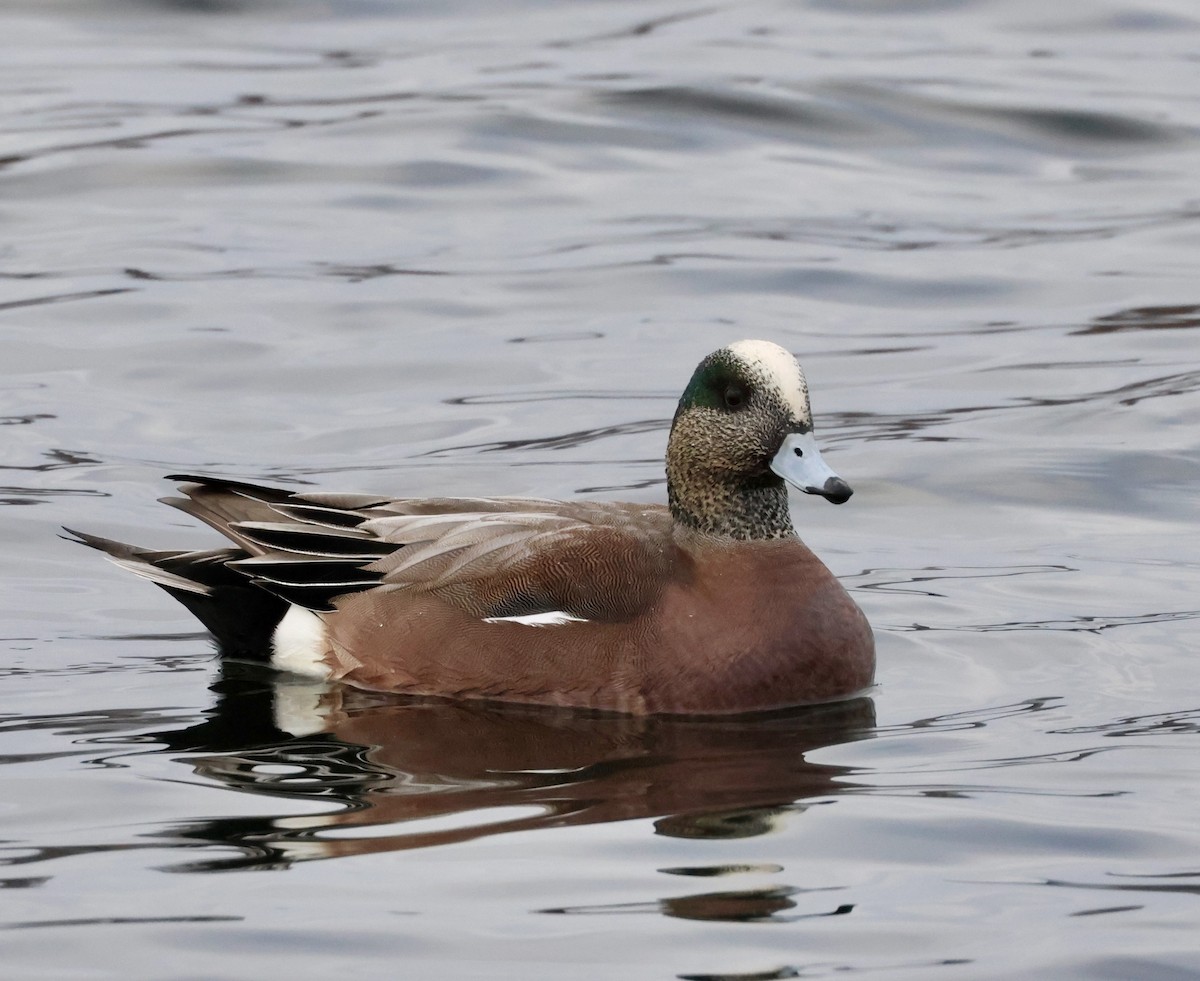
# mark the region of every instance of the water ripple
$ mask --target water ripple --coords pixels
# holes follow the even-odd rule
[[[1200,305],[1173,305],[1130,308],[1096,317],[1089,326],[1073,332],[1079,335],[1100,335],[1130,331],[1187,329],[1200,326]]]
[[[1066,727],[1050,730],[1055,733],[1070,734],[1082,734],[1093,733],[1113,737],[1134,737],[1184,734],[1188,735],[1200,733],[1200,708],[1125,717],[1110,722],[1092,725]]]
[[[1081,615],[1063,619],[1047,620],[1012,621],[977,624],[958,624],[950,626],[939,626],[920,623],[894,627],[899,631],[957,631],[979,633],[1022,631],[1080,632],[1098,634],[1115,628],[1200,619],[1200,610],[1186,610],[1121,616],[1111,615]]]

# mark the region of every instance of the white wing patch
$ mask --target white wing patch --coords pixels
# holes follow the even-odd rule
[[[530,626],[555,626],[575,622],[587,622],[585,618],[577,617],[564,611],[553,611],[534,614],[506,617],[492,617],[484,618],[483,622],[490,623],[515,623]]]

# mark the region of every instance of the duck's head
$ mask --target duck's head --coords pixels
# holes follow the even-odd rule
[[[667,452],[668,495],[673,515],[682,523],[703,532],[741,539],[767,539],[794,536],[787,504],[785,481],[806,493],[819,495],[834,503],[844,503],[852,494],[850,487],[823,462],[815,442],[806,381],[797,360],[783,348],[769,341],[742,340],[712,353],[698,365],[681,398],[673,422]]]

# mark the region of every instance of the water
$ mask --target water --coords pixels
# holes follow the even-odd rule
[[[0,308],[3,530],[0,603],[0,957],[11,978],[439,977],[762,979],[872,973],[890,978],[1199,977],[1197,791],[1200,444],[1198,15],[1182,0],[1098,1],[1079,8],[1028,2],[560,3],[85,3],[0,4]],[[858,492],[844,509],[796,500],[800,533],[854,591],[879,636],[879,684],[866,701],[746,723],[603,720],[464,706],[409,705],[218,669],[193,620],[164,595],[55,536],[62,523],[153,546],[202,545],[212,537],[156,503],[162,474],[191,469],[340,490],[662,499],[662,449],[676,398],[699,356],[741,336],[778,340],[804,359],[826,456]]]

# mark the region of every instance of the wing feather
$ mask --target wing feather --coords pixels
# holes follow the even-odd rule
[[[296,492],[215,478],[186,476],[180,490],[187,496],[170,502],[208,523],[246,551],[229,554],[228,567],[282,598],[316,609],[333,609],[339,596],[380,587],[431,595],[481,618],[521,617],[556,612],[584,620],[627,620],[649,605],[667,580],[680,572],[680,554],[673,542],[671,517],[665,508],[645,505],[559,502],[533,498],[446,498],[389,500],[367,495]]]

